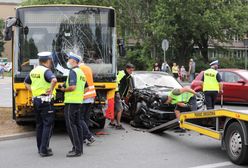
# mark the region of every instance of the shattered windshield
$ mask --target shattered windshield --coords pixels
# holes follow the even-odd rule
[[[105,8],[81,7],[83,6],[67,7],[56,6],[54,7],[43,7],[21,8],[17,10],[17,16],[20,21],[20,25],[17,30],[15,54],[17,74],[26,74],[38,64],[38,60],[37,53],[44,51],[52,51],[53,55],[54,71],[57,75],[66,75],[66,69],[67,53],[73,52],[81,56],[84,62],[90,66],[93,70],[94,75],[101,75],[99,74],[111,75],[115,74],[115,66],[114,62],[115,46],[114,40],[115,36],[114,19],[114,10]]]
[[[135,88],[141,89],[155,86],[158,87],[175,88],[181,88],[182,86],[171,76],[166,74],[158,73],[147,72],[145,73],[140,73],[134,74],[134,80]]]

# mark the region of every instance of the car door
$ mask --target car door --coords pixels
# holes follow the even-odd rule
[[[245,90],[244,84],[238,82],[243,78],[241,76],[236,73],[228,71],[225,72],[223,72],[223,83],[224,97],[224,101],[233,102],[240,102],[244,101],[243,98],[243,94],[246,93]]]

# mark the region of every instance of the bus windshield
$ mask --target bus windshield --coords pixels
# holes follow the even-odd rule
[[[82,6],[43,6],[39,7],[29,7],[17,9],[17,18],[20,23],[16,29],[15,42],[15,74],[21,76],[27,75],[38,63],[38,58],[37,53],[44,51],[51,51],[53,59],[54,66],[53,70],[57,76],[66,76],[66,71],[67,53],[73,52],[81,56],[83,61],[93,69],[94,75],[115,75],[115,68],[115,17],[113,9]]]

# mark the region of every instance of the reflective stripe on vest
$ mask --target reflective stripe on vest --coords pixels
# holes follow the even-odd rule
[[[125,71],[123,70],[121,71],[119,71],[117,77],[116,82],[117,84],[116,91],[120,90],[119,89],[118,84],[119,86],[120,82],[125,75]]]
[[[211,69],[206,70],[204,73],[203,91],[219,91],[219,83],[216,78],[218,72],[215,70],[211,68]]]
[[[75,69],[71,69],[76,73],[77,80],[76,85],[76,89],[73,91],[69,92],[65,92],[65,98],[64,103],[69,103],[82,104],[83,100],[84,90],[86,81],[86,77],[85,76],[81,70],[82,69],[77,68],[73,68]],[[69,87],[69,77],[68,75],[66,82],[66,88]]]
[[[37,66],[37,67],[33,69],[30,73],[30,78],[32,82],[31,84],[32,96],[36,97],[42,95],[42,94],[46,94],[47,90],[51,87],[51,83],[47,82],[45,79],[45,72],[49,69],[43,66]],[[53,91],[53,94],[55,97],[56,93],[55,88]]]
[[[90,98],[95,98],[96,96],[95,85],[94,87],[93,76],[92,71],[90,67],[84,64],[82,64],[81,63],[80,68],[83,72],[86,78],[86,79],[88,86],[88,90],[89,91],[85,92],[83,100],[84,98],[84,100]]]
[[[190,99],[190,98],[194,96],[194,94],[187,92],[183,93],[179,95],[174,95],[172,92],[172,91],[168,94],[172,99],[171,104],[175,104],[183,102],[181,103],[188,103]]]

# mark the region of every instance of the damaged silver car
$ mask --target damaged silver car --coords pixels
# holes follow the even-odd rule
[[[169,105],[161,103],[161,101],[166,94],[167,96],[169,92],[175,88],[182,88],[182,85],[174,78],[170,75],[166,73],[162,72],[144,71],[137,71],[132,74],[132,78],[130,81],[130,86],[129,91],[127,97],[123,102],[124,109],[123,113],[123,117],[130,120],[130,124],[135,127],[139,127],[152,128],[156,126],[160,125],[176,118],[174,112],[175,105]],[[203,105],[201,102],[197,103],[198,107],[196,108],[201,109]]]

